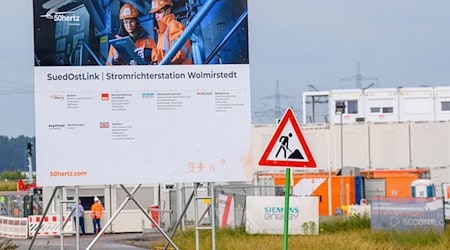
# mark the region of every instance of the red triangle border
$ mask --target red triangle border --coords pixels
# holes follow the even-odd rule
[[[313,156],[310,150],[302,133],[299,125],[295,117],[295,115],[292,109],[288,108],[282,118],[282,119],[277,128],[261,158],[258,164],[261,166],[284,167],[309,168],[316,168],[317,166]],[[268,156],[273,149],[286,125],[288,121],[290,121],[294,130],[307,157],[308,161],[303,162],[299,161],[285,160],[268,160]]]

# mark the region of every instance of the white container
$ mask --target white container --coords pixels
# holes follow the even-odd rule
[[[399,120],[398,90],[399,89],[393,88],[382,88],[380,89],[368,89],[364,91],[364,109],[365,117],[367,122],[398,122]]]
[[[416,88],[401,88],[399,91],[399,105],[400,121],[434,121],[434,113],[433,88],[429,87],[418,87]]]
[[[411,182],[412,197],[422,197],[424,198],[435,197],[435,189],[432,180],[428,179],[418,179],[420,180],[415,180]]]

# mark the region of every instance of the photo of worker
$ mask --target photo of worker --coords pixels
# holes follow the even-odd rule
[[[35,66],[55,66],[148,65],[158,65],[181,64],[185,65],[200,64],[249,64],[248,47],[248,33],[247,0],[114,0],[104,1],[80,0],[76,1],[68,0],[34,0],[34,22]]]
[[[150,11],[154,16],[157,23],[158,43],[157,47],[152,54],[152,60],[155,64],[159,64],[164,58],[166,54],[180,37],[185,29],[183,24],[176,20],[176,16],[173,12],[173,0],[152,0],[152,8]],[[170,64],[192,64],[192,57],[191,40],[188,38],[172,58]]]
[[[120,27],[120,32],[115,37],[117,38],[111,41],[118,41],[117,44],[112,43],[109,50],[108,57],[106,61],[106,65],[123,65],[150,64],[152,49],[155,49],[156,45],[155,41],[150,38],[146,30],[139,25],[139,21],[137,18],[139,15],[137,9],[132,5],[127,3],[122,6],[120,10],[119,19],[121,20]],[[125,44],[124,39],[128,39],[130,42],[132,50],[131,53],[127,53],[120,50],[120,45],[121,44]]]

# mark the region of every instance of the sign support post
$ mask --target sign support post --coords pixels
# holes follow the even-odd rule
[[[288,240],[289,220],[289,208],[290,188],[290,168],[286,168],[285,181],[285,198],[284,217],[284,233],[283,250],[287,250],[288,248]]]
[[[317,166],[313,156],[308,146],[299,126],[292,109],[288,108],[283,116],[266,149],[263,153],[258,164],[261,166],[280,167],[286,167],[285,188],[284,224],[284,233],[283,250],[288,250],[288,245],[289,217],[290,210],[289,206],[290,192],[291,167],[304,168],[314,168]]]

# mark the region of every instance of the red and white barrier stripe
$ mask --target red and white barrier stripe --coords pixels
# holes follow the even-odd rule
[[[37,232],[37,236],[55,236],[60,235],[60,217],[56,215],[48,215],[50,216],[46,216],[42,219],[44,220],[38,233]],[[30,216],[28,217],[29,229],[29,237],[33,237],[36,232],[42,216],[37,215],[35,216]],[[72,231],[72,223],[67,223],[65,227],[64,226],[64,231]],[[63,216],[63,223],[67,220],[66,216]]]
[[[0,216],[0,236],[2,237],[16,239],[27,239],[28,237],[28,229],[27,218],[11,218],[13,217]]]
[[[220,194],[219,195],[219,218],[220,228],[232,227],[232,229],[235,225],[234,216],[234,201],[233,196],[228,196]]]

